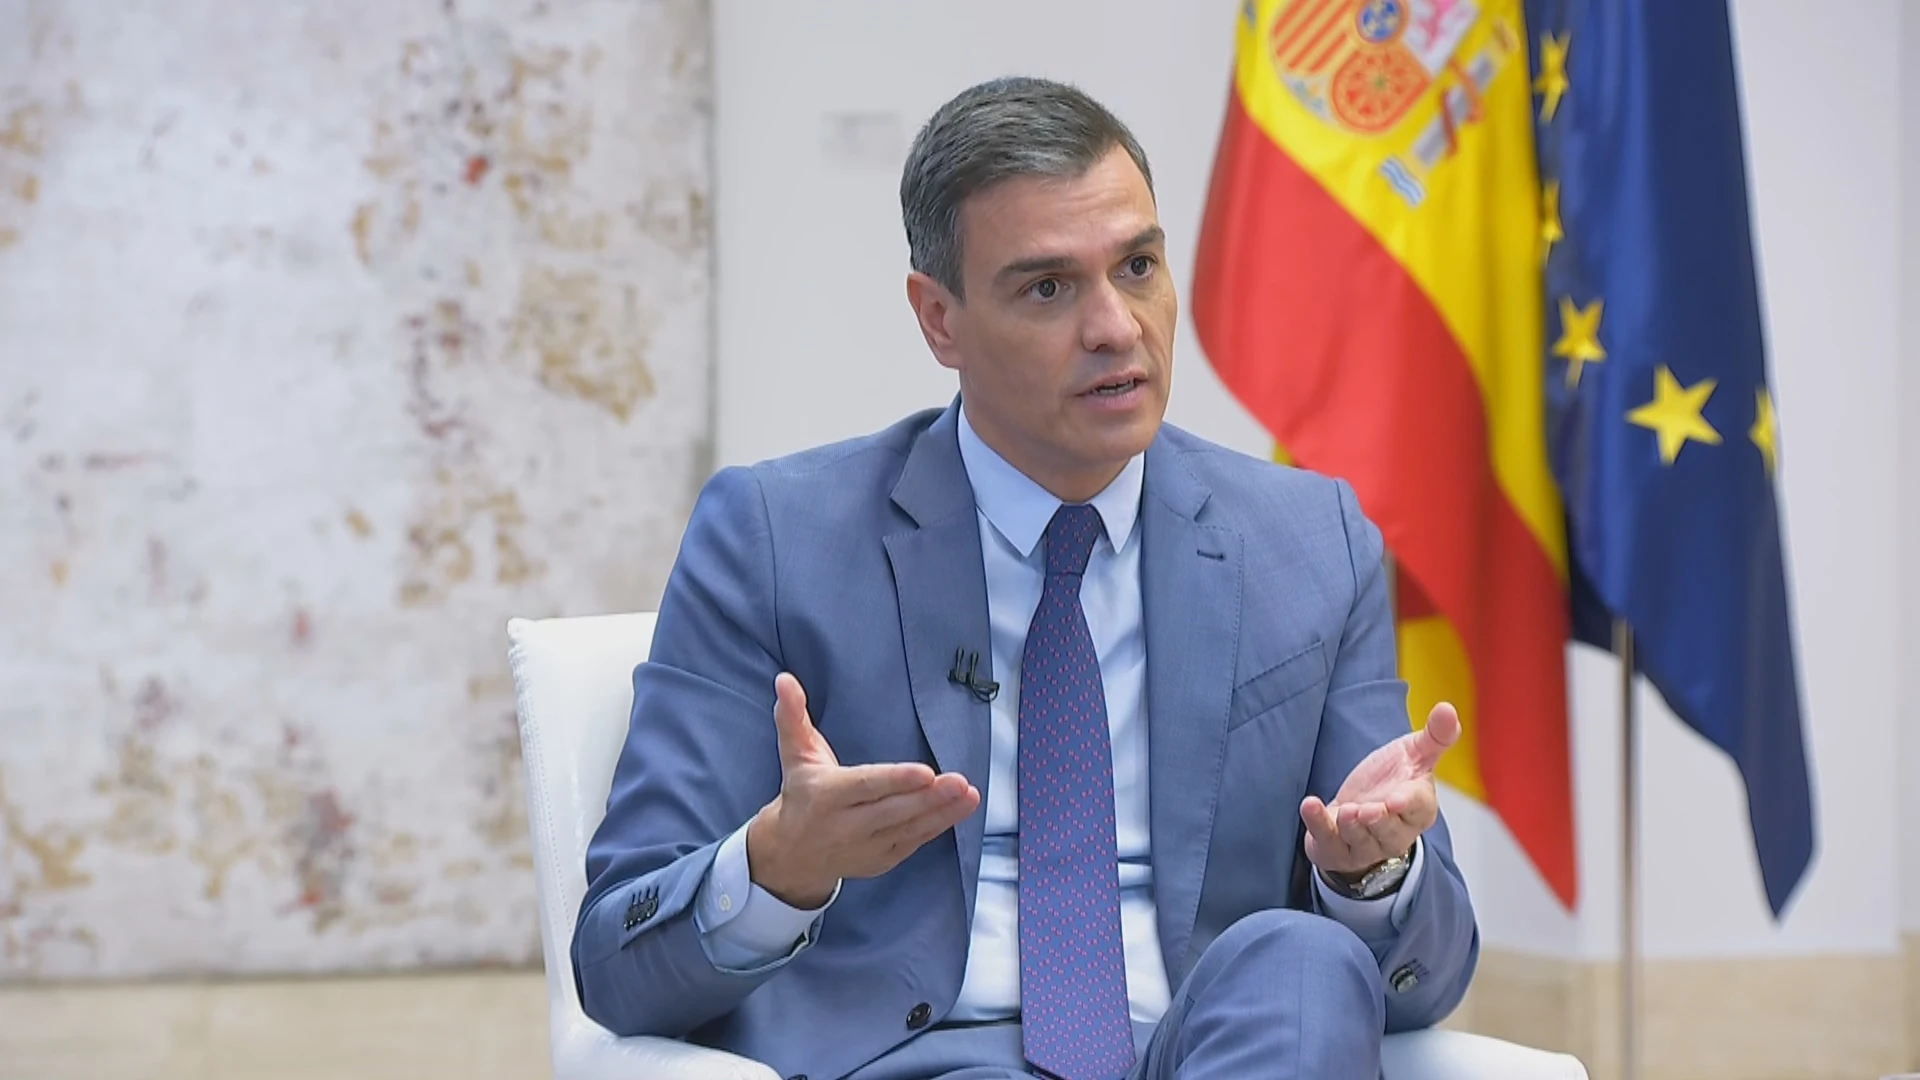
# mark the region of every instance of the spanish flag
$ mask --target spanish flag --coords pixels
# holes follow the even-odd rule
[[[1441,780],[1491,807],[1567,907],[1577,899],[1564,647],[1569,634],[1566,524],[1545,444],[1542,268],[1557,217],[1538,184],[1525,20],[1519,0],[1247,0],[1238,22],[1236,68],[1203,222],[1191,302],[1201,348],[1225,384],[1298,466],[1348,479],[1392,554],[1401,669],[1420,722],[1440,699],[1459,707],[1464,737],[1442,762]]]

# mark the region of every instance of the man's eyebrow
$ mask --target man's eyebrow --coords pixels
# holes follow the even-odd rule
[[[1125,243],[1122,248],[1126,250],[1132,250],[1147,246],[1164,241],[1165,235],[1163,228],[1156,224],[1146,228]]]
[[[1056,255],[1044,255],[1019,259],[1004,266],[996,275],[996,280],[1018,275],[1046,272],[1057,272],[1069,269],[1075,265],[1075,261],[1069,257]],[[1165,238],[1164,228],[1156,224],[1148,227],[1118,246],[1119,250],[1130,251],[1162,242]]]
[[[1068,269],[1075,265],[1074,260],[1065,256],[1053,255],[1051,256],[1035,256],[1017,260],[1006,265],[995,275],[997,280],[1019,275],[1042,272],[1055,272]]]

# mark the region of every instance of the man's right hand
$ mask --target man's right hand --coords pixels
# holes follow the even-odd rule
[[[783,775],[781,793],[748,824],[747,847],[750,880],[792,908],[813,909],[825,905],[842,879],[878,877],[970,814],[979,806],[979,791],[958,773],[938,774],[922,763],[874,764],[843,767],[810,719],[803,690],[794,675],[782,672],[776,679],[774,716]]]

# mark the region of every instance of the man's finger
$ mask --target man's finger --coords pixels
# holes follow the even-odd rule
[[[1362,829],[1370,829],[1390,816],[1387,806],[1380,802],[1364,802],[1354,804],[1354,823]]]
[[[935,783],[936,777],[932,769],[922,763],[881,763],[844,767],[833,771],[823,785],[822,795],[828,804],[846,807],[864,806],[911,793],[920,792]]]
[[[893,834],[902,825],[929,812],[937,812],[966,797],[966,793],[974,789],[956,774],[948,774],[936,781],[911,790],[893,794],[849,808],[848,812],[853,815],[850,824],[856,836],[875,837]]]
[[[898,843],[910,850],[915,850],[946,832],[973,812],[978,806],[979,796],[977,790],[969,784],[961,793],[943,799],[914,816],[881,830],[874,839],[879,842],[889,844]]]
[[[1426,724],[1413,742],[1410,753],[1413,760],[1427,772],[1431,772],[1447,749],[1459,739],[1462,728],[1457,711],[1450,703],[1444,701],[1435,705],[1430,713]]]
[[[1366,826],[1366,832],[1371,842],[1378,847],[1383,857],[1401,854],[1411,847],[1419,832],[1398,816],[1384,815],[1379,819]]]
[[[1354,803],[1344,803],[1335,808],[1335,816],[1339,833],[1351,844],[1357,840],[1363,827],[1361,819],[1361,805]]]
[[[1324,848],[1334,848],[1341,843],[1335,814],[1316,796],[1308,796],[1301,805],[1300,812],[1303,823],[1316,843]]]

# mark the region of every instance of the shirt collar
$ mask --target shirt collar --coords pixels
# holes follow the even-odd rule
[[[1026,558],[1030,558],[1062,501],[1004,459],[978,436],[968,420],[963,400],[958,423],[959,448],[977,506],[991,525]],[[1125,548],[1138,516],[1143,488],[1144,454],[1135,454],[1111,483],[1089,501],[1102,518],[1107,538],[1116,553]]]

